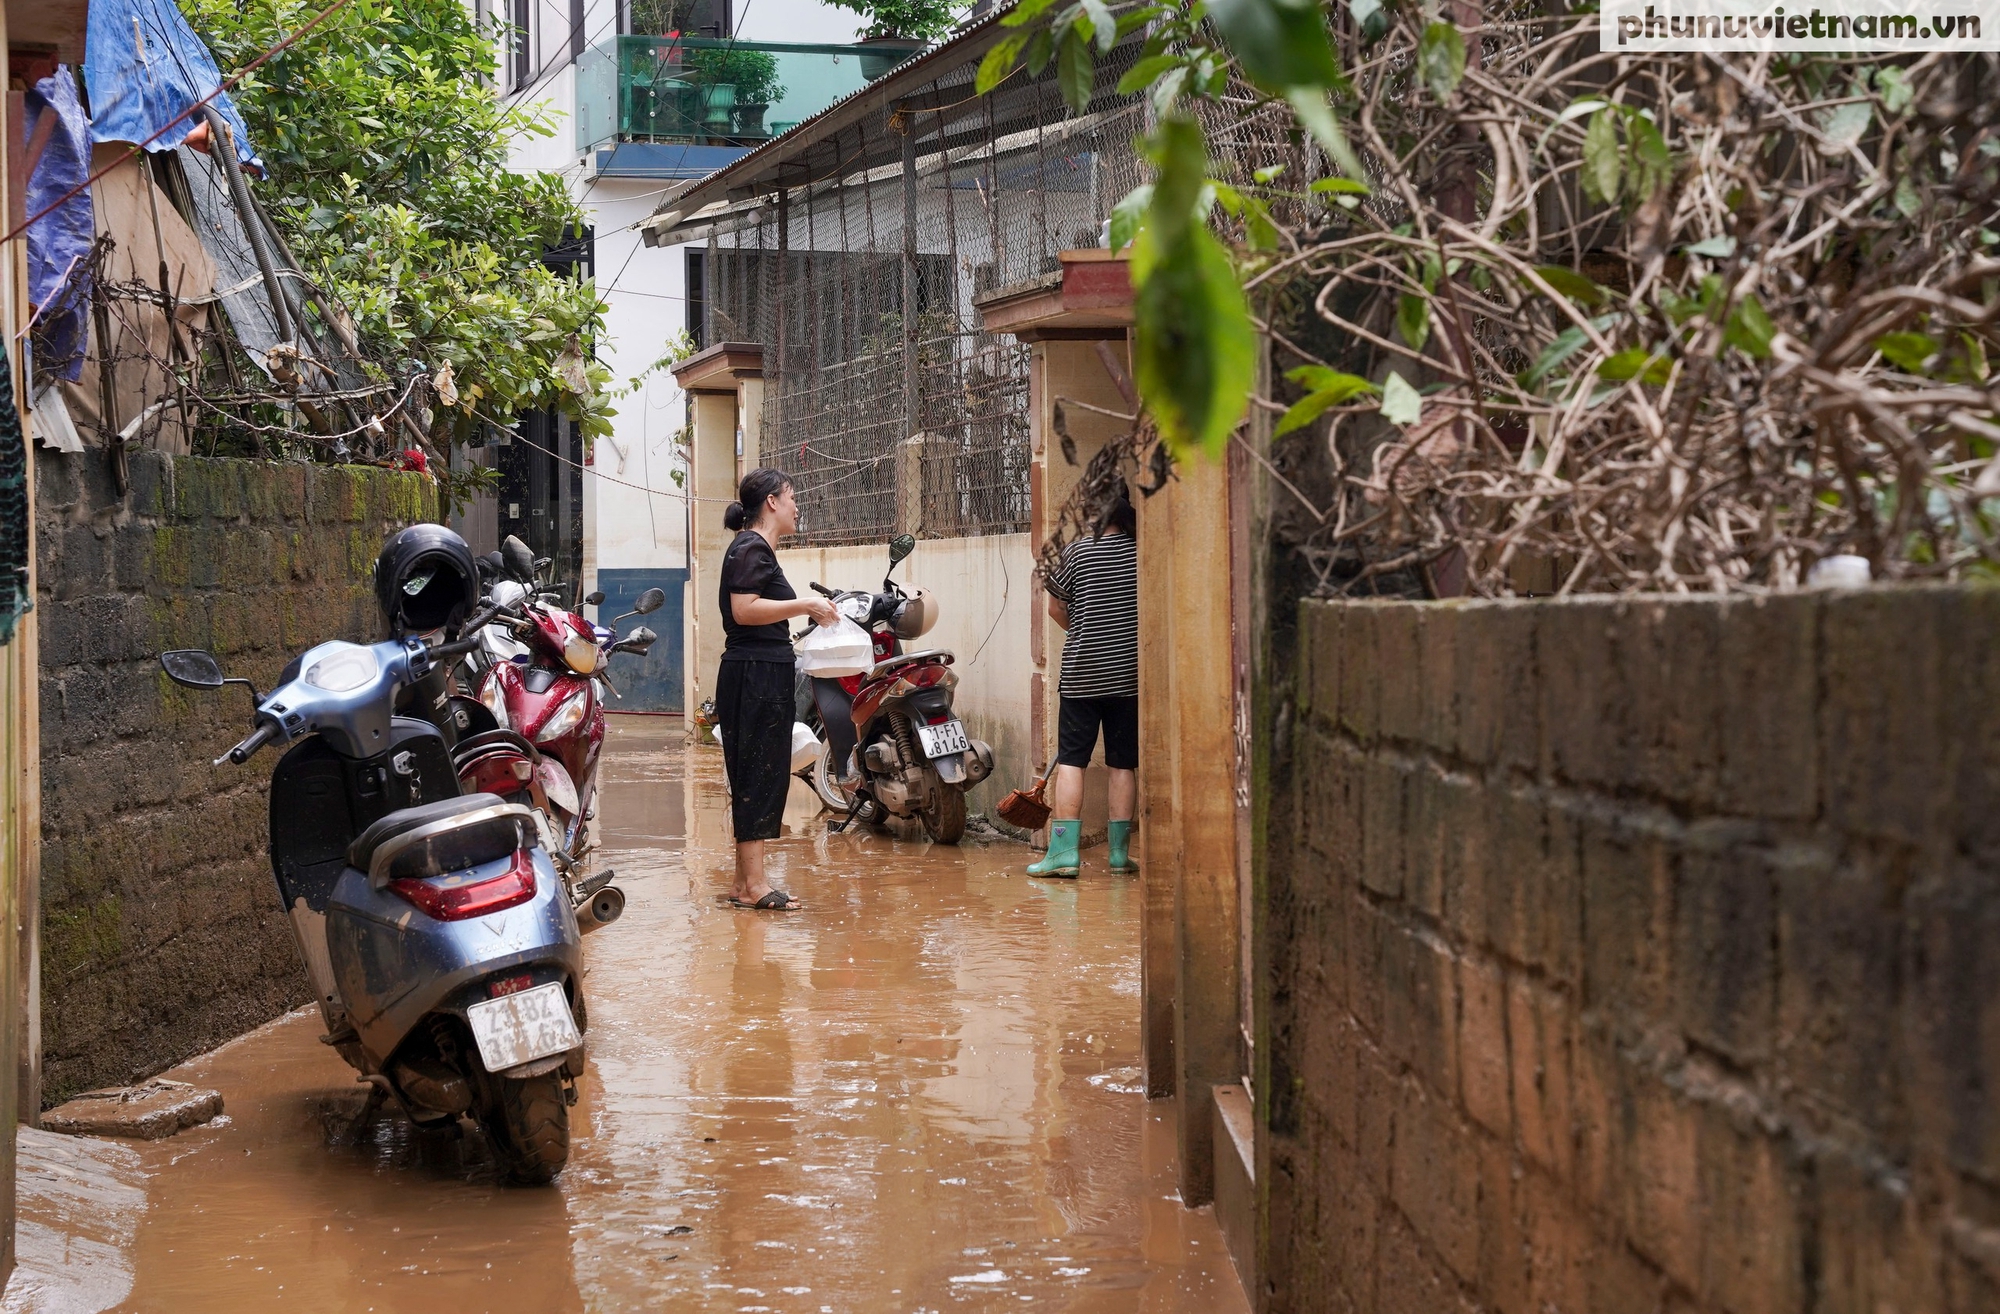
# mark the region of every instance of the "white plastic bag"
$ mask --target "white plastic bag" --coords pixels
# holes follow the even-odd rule
[[[792,734],[791,770],[795,773],[813,765],[823,752],[823,743],[804,722],[794,722]]]
[[[869,634],[853,620],[843,617],[832,626],[817,626],[797,644],[796,666],[804,674],[818,678],[840,678],[864,673],[873,666],[873,645]]]

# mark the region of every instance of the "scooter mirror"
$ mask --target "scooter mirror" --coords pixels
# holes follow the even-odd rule
[[[604,601],[606,595],[600,590],[596,590],[585,596],[583,600],[584,605],[593,606],[600,606]]]
[[[170,679],[182,686],[212,690],[223,688],[226,678],[215,657],[205,650],[176,650],[161,653],[159,658],[161,666]]]
[[[912,534],[901,534],[891,540],[889,546],[889,567],[891,571],[914,551],[917,542]]]
[[[535,573],[535,559],[531,549],[517,537],[511,535],[503,542],[500,552],[507,574],[518,581],[525,583],[533,580]]]
[[[635,601],[633,609],[637,614],[649,614],[663,606],[665,601],[664,591],[656,587],[647,590]]]

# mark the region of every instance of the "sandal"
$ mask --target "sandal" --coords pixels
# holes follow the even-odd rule
[[[734,908],[750,910],[792,911],[802,909],[802,903],[789,893],[779,890],[773,889],[759,900],[752,902],[729,896],[728,903]]]

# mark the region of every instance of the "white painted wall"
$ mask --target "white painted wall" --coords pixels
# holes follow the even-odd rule
[[[668,183],[652,180],[591,178],[592,162],[575,150],[575,72],[571,60],[569,0],[537,0],[532,45],[536,73],[523,88],[500,87],[504,99],[545,109],[555,120],[552,137],[523,136],[510,156],[514,168],[546,170],[564,175],[595,228],[598,287],[611,307],[597,353],[621,387],[659,359],[667,344],[686,324],[685,247],[645,248],[632,228],[655,208]],[[586,590],[595,587],[598,569],[672,569],[687,565],[687,508],[672,475],[678,467],[673,438],[687,423],[685,399],[669,373],[660,370],[618,403],[612,438],[597,445],[585,482]],[[857,14],[810,0],[736,0],[737,36],[748,41],[843,42],[855,40],[862,25]],[[583,28],[587,50],[614,35],[617,10],[613,0],[585,0]],[[504,11],[504,0],[467,0],[487,13]]]

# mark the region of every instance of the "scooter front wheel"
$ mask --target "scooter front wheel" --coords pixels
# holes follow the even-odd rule
[[[485,1120],[489,1137],[511,1180],[526,1185],[548,1184],[566,1165],[570,1147],[569,1111],[559,1071],[528,1078],[495,1078],[496,1104]]]

